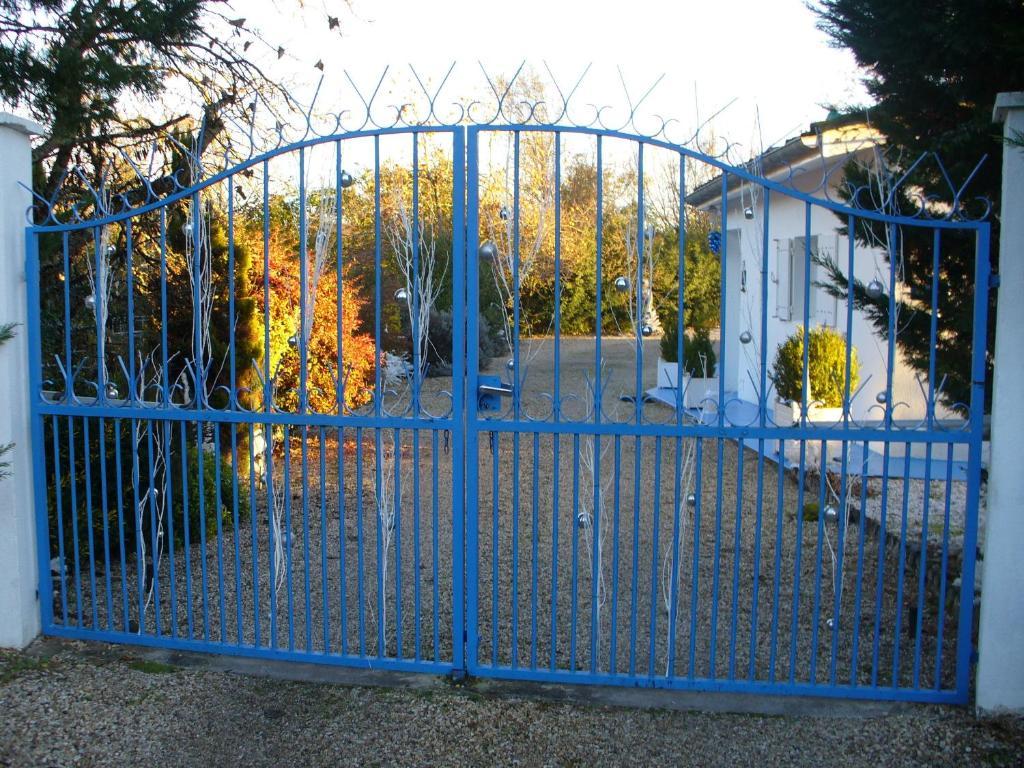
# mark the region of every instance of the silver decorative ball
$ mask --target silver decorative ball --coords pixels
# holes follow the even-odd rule
[[[870,281],[866,288],[866,293],[870,298],[875,299],[882,295],[884,288],[881,282],[877,278]]]
[[[496,245],[491,241],[486,241],[480,245],[478,252],[480,259],[485,261],[492,262],[496,261],[498,256],[498,250]]]
[[[752,340],[752,336],[750,332],[745,329],[740,335],[739,339],[740,339],[741,343],[745,345],[750,343]]]
[[[339,179],[339,183],[342,188],[346,189],[350,187],[355,183],[355,179],[348,172],[343,170],[340,174]]]
[[[94,295],[91,294],[86,297],[84,301],[86,308],[90,310],[94,310],[96,306],[96,299]]]
[[[397,289],[394,293],[394,299],[400,302],[404,302],[408,301],[409,294],[406,288],[402,287]]]
[[[887,403],[888,398],[886,392],[882,391],[876,395],[876,402],[883,405]]]
[[[511,358],[507,360],[506,364],[506,368],[509,370],[513,370],[515,366],[515,362],[513,358]]]
[[[642,335],[646,337],[653,335],[653,328],[648,324],[642,325],[641,331]]]
[[[577,522],[579,527],[584,528],[589,527],[590,521],[588,513],[583,512],[577,513]]]
[[[754,212],[753,208],[748,206],[744,208],[744,215],[745,219],[752,220],[754,217]]]
[[[112,244],[108,244],[106,251],[106,254],[109,256],[114,255],[116,252],[116,247]]]
[[[511,213],[507,206],[502,205],[499,211],[499,215],[502,221],[506,221],[511,217]]]
[[[617,291],[621,293],[625,293],[629,291],[630,286],[630,282],[628,277],[623,276],[618,276],[614,281],[614,286]]]
[[[830,617],[826,619],[826,627],[830,630],[834,628],[835,624],[834,619]]]
[[[695,494],[691,493],[686,496],[686,502],[689,507],[695,507],[696,503],[696,498]]]
[[[113,382],[109,382],[106,386],[106,395],[108,399],[117,399],[119,396],[119,392],[117,387]]]
[[[298,342],[299,340],[297,335],[293,335],[289,337],[288,342],[289,346],[293,347],[293,348],[298,346]]]
[[[838,511],[835,506],[831,505],[825,506],[825,516],[827,520],[836,520],[838,516]]]

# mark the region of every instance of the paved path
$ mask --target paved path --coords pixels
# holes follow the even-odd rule
[[[218,671],[200,659],[199,666],[168,666],[131,648],[46,641],[21,654],[0,653],[0,766],[205,765],[257,766],[378,765],[805,765],[809,766],[1020,765],[1024,759],[1024,721],[1012,719],[978,721],[965,709],[945,707],[824,707],[816,713],[805,701],[792,705],[803,713],[770,716],[613,707],[550,699],[561,692],[537,691],[535,696],[481,693],[475,686],[457,688],[422,676],[403,688],[361,687],[294,681]]]

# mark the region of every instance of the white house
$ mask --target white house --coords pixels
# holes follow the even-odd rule
[[[847,306],[812,283],[824,279],[821,268],[812,262],[807,276],[806,239],[809,230],[811,253],[834,256],[845,273],[847,269],[849,240],[839,232],[845,222],[825,206],[809,205],[801,197],[772,190],[729,174],[724,218],[721,175],[697,188],[687,196],[687,202],[701,210],[718,215],[724,223],[722,251],[725,257],[725,330],[721,345],[726,350],[719,372],[725,379],[725,390],[741,401],[757,403],[760,380],[761,312],[767,312],[766,359],[769,373],[777,347],[804,323],[805,283],[810,280],[808,316],[811,325],[830,325],[845,334],[847,325]],[[844,180],[844,167],[850,159],[870,164],[886,139],[861,119],[842,118],[813,124],[808,132],[764,153],[749,165],[756,175],[818,199],[840,202],[838,191]],[[859,386],[851,402],[851,416],[858,421],[881,421],[885,411],[878,398],[885,398],[888,345],[863,314],[855,309],[852,318],[852,342],[860,361]],[[910,421],[921,419],[927,411],[927,381],[905,363],[897,349],[893,370],[893,419]],[[854,251],[854,276],[867,285],[876,280],[889,291],[889,265],[882,249],[857,244]],[[762,307],[762,273],[767,280],[767,305]],[[766,201],[768,210],[767,254],[764,249]],[[941,419],[955,416],[941,407],[936,411]]]

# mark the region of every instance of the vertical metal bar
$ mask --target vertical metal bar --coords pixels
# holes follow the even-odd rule
[[[83,604],[78,515],[77,490],[77,475],[78,471],[75,456],[75,444],[74,419],[69,416],[67,420],[68,430],[68,473],[70,488],[70,500],[72,516],[72,543],[74,559],[74,577],[76,597],[76,624],[77,628],[83,628]]]
[[[470,193],[466,195],[466,129],[458,128],[452,131],[453,146],[452,237],[453,278],[452,283],[453,349],[467,350],[467,354],[453,354],[452,419],[455,426],[452,450],[452,480],[454,490],[452,504],[453,569],[452,602],[452,641],[454,669],[460,673],[475,664],[477,635],[476,588],[478,543],[477,539],[478,457],[475,423],[475,402],[478,350],[477,210],[477,134],[470,133],[468,157]],[[437,517],[435,492],[434,530],[435,570],[435,624],[437,613],[437,542]],[[435,658],[438,653],[438,631],[435,626]],[[467,281],[470,306],[472,311],[466,313]],[[469,508],[469,533],[465,528]]]
[[[710,646],[709,675],[713,680],[716,676],[720,574],[721,568],[721,547],[723,495],[724,440],[719,436],[716,440],[716,485],[714,549],[714,555],[712,581],[712,595],[710,629]],[[724,409],[721,405],[724,401],[720,399],[718,408],[720,423],[722,418],[721,413]],[[723,332],[721,347],[724,351],[725,345]],[[722,262],[724,271],[725,258]],[[723,366],[721,360],[718,365]]]
[[[340,425],[337,430],[337,475],[338,497],[338,529],[339,551],[339,604],[340,642],[339,653],[343,655],[348,654],[348,625],[347,600],[348,582],[346,556],[348,535],[345,482],[345,443],[344,430]]]
[[[947,447],[946,464],[946,495],[944,509],[944,513],[939,592],[937,605],[936,654],[933,686],[935,690],[941,690],[943,649],[946,609],[947,579],[951,506],[951,493],[953,450],[953,443],[948,443]]]
[[[837,677],[838,647],[839,629],[841,621],[841,601],[844,589],[845,539],[849,516],[848,483],[849,441],[843,440],[841,450],[841,472],[839,497],[837,501],[837,538],[835,571],[833,577],[833,608],[831,618],[831,639],[829,685],[835,686]],[[847,378],[851,374],[847,364]],[[844,403],[848,402],[848,397],[844,397]]]
[[[640,498],[641,484],[640,479],[641,467],[642,439],[638,433],[634,439],[633,529],[632,554],[632,570],[630,604],[630,635],[629,658],[629,676],[636,676],[636,652],[638,604],[639,549],[640,509]]]
[[[862,448],[861,490],[860,499],[861,518],[859,523],[858,538],[857,570],[855,584],[854,610],[852,628],[850,684],[855,687],[859,681],[859,650],[864,562],[864,554],[866,530],[866,509],[868,477],[869,443],[863,442]]]
[[[621,475],[621,435],[615,434],[614,439],[613,501],[612,566],[612,592],[610,618],[609,673],[614,676],[617,672],[618,604],[619,576],[620,527]]]
[[[115,453],[116,457],[115,468],[120,573],[121,577],[122,619],[122,632],[129,632],[128,575],[127,571],[128,565],[125,540],[123,494],[122,444],[121,436],[122,420],[114,419]],[[63,546],[61,542],[61,562],[60,567],[62,610],[66,624],[66,604],[63,555]],[[59,503],[62,492],[58,479],[55,489],[55,495]],[[56,456],[57,448],[56,426],[58,421],[55,417],[53,421],[55,433],[54,442],[54,451]],[[58,516],[58,526],[62,525],[60,514]],[[62,531],[58,528],[59,537],[63,539]],[[60,477],[59,472],[56,477]]]
[[[222,480],[221,471],[220,424],[215,424],[213,429],[214,441],[214,449],[212,459],[214,463],[216,532],[217,540],[216,545],[218,580],[218,603],[221,642],[226,644],[226,604],[224,584],[223,537],[223,526],[222,515],[223,503],[221,489]]]
[[[743,514],[743,495],[744,457],[745,451],[743,437],[737,441],[737,460],[736,501],[734,521],[733,560],[733,574],[732,585],[728,676],[730,680],[734,680],[736,673],[736,659],[739,588],[740,563],[742,550],[741,542]]]
[[[145,567],[143,551],[144,537],[142,518],[142,507],[139,496],[140,480],[139,455],[138,420],[132,419],[131,425],[132,435],[132,461],[133,517],[135,528],[136,560],[138,599],[138,625],[137,629],[140,635],[145,631],[144,609],[145,582],[144,567]],[[72,505],[74,508],[74,472],[70,472],[72,496]],[[69,447],[74,443],[70,441],[71,427],[71,421],[69,417]],[[69,458],[70,470],[74,467],[73,458]],[[76,568],[77,566],[77,538],[76,540]],[[80,610],[78,624],[81,625]]]
[[[359,653],[360,657],[365,657],[367,652],[366,637],[366,620],[365,611],[366,605],[365,582],[364,535],[363,516],[363,427],[356,427],[356,506],[357,528],[357,573]]]
[[[812,631],[810,654],[810,667],[809,678],[812,685],[817,683],[817,671],[818,641],[820,622],[821,592],[822,562],[823,550],[822,546],[825,533],[825,524],[827,497],[826,477],[827,473],[827,441],[821,440],[819,459],[819,481],[817,527],[817,536],[814,565],[815,569],[813,602],[811,627]]]
[[[776,527],[776,533],[774,547],[774,559],[772,614],[770,629],[770,646],[768,672],[768,683],[775,683],[778,639],[781,574],[784,518],[783,511],[785,492],[785,438],[781,436],[778,442],[777,484]],[[798,509],[797,516],[802,513]]]
[[[149,489],[148,496],[150,515],[151,541],[151,578],[155,627],[155,636],[159,637],[161,633],[161,601],[159,585],[159,561],[158,556],[159,548],[158,530],[156,506],[156,478],[153,458],[154,454],[152,430],[153,423],[150,419],[147,423],[147,455],[149,472],[147,485]]]
[[[675,404],[677,426],[682,426],[684,413],[683,409],[684,379],[683,365],[684,357],[685,320],[684,316],[685,298],[686,214],[686,156],[680,153],[678,182],[679,188],[678,231],[677,278],[678,282],[677,305],[677,354]]]
[[[374,403],[374,415],[378,420],[383,416],[382,345],[382,260],[381,208],[380,134],[374,136],[373,144],[374,150],[374,305],[375,309],[374,328],[375,370]],[[375,461],[375,482],[374,487],[376,520],[377,626],[378,656],[386,656],[385,635],[385,598],[384,591],[386,564],[383,543],[383,481],[382,470],[383,448],[381,430],[378,426],[374,431]]]
[[[728,313],[727,300],[728,226],[728,214],[729,210],[728,193],[729,173],[723,170],[721,181],[721,247],[720,270],[720,341],[719,356],[717,368],[719,373],[718,379],[719,387],[718,395],[717,422],[720,428],[725,425],[725,375],[728,344],[727,317]],[[718,477],[716,481],[720,486],[722,457],[721,450],[721,442],[719,442],[718,469]],[[720,487],[716,492],[716,516],[720,518],[721,510]],[[715,634],[712,630],[712,649],[714,649]],[[717,579],[718,560],[716,555],[715,571]],[[714,665],[712,661],[712,678],[714,675]],[[713,605],[713,611],[717,609],[717,605]]]
[[[253,646],[258,648],[261,644],[261,624],[259,592],[260,594],[259,542],[257,528],[256,483],[255,440],[255,426],[250,422],[248,430],[249,476],[249,514],[250,520],[252,584],[253,618]],[[268,561],[272,562],[272,551],[268,551]]]
[[[169,587],[171,607],[170,628],[172,638],[177,637],[178,611],[176,588],[177,579],[175,562],[176,558],[174,543],[175,536],[174,527],[174,508],[171,451],[171,440],[173,429],[173,422],[161,422],[162,426],[159,437],[162,441],[164,478],[164,502],[167,513],[167,519],[168,533],[167,537],[169,572]]]
[[[242,591],[241,572],[242,567],[241,550],[241,523],[239,509],[239,471],[238,448],[238,425],[230,424],[231,446],[232,490],[232,517],[234,548],[234,577],[236,633],[236,645],[243,645],[243,627]]]
[[[603,230],[604,224],[603,215],[604,195],[603,172],[603,144],[602,137],[599,133],[596,138],[596,188],[595,261],[596,265],[595,288],[596,319],[595,326],[595,373],[594,396],[594,424],[600,423],[602,411],[602,358],[603,264]],[[557,360],[560,352],[556,348],[555,355]],[[612,667],[614,670],[614,653],[612,653]]]
[[[402,572],[401,563],[401,503],[402,493],[401,482],[402,450],[400,430],[394,429],[394,454],[393,471],[394,475],[393,522],[395,541],[395,584],[396,644],[396,658],[401,658],[403,654]]]
[[[417,428],[412,430],[413,444],[412,456],[413,468],[413,584],[414,656],[415,661],[419,662],[421,658],[421,582],[420,571],[421,567],[420,538],[421,534],[420,525],[420,498],[421,494],[420,479],[420,432]]]
[[[200,538],[200,552],[203,628],[203,639],[208,642],[210,638],[210,621],[209,616],[207,559],[208,551],[206,538],[207,530],[205,495],[205,476],[203,438],[204,426],[203,422],[196,422],[197,475],[199,516]]]
[[[293,533],[292,516],[291,443],[291,425],[286,423],[283,427],[283,440],[284,458],[283,473],[284,529],[283,533],[285,557],[285,576],[286,602],[288,622],[288,651],[295,651],[295,615],[293,581],[293,568],[292,537]],[[205,605],[205,586],[204,588],[204,607]],[[205,530],[205,521],[202,526]]]
[[[748,674],[748,679],[752,681],[756,679],[757,644],[759,611],[759,595],[761,556],[762,522],[764,495],[764,470],[765,440],[761,437],[758,441],[757,476],[757,481],[755,505],[755,530],[752,595],[751,602],[751,627],[749,647]],[[762,420],[764,416],[762,407]]]
[[[330,629],[331,625],[330,616],[328,568],[328,526],[326,498],[327,494],[326,471],[327,471],[326,456],[325,427],[321,425],[318,429],[318,451],[319,461],[320,529],[322,614],[321,619],[323,638],[323,652],[327,654],[331,653]],[[344,537],[339,535],[339,546],[344,547]],[[339,478],[339,487],[342,482]]]
[[[654,488],[652,534],[651,591],[651,603],[649,629],[649,643],[648,676],[653,678],[655,673],[656,652],[658,571],[658,554],[661,488],[662,435],[657,435],[655,441]]]
[[[303,554],[304,617],[305,645],[307,653],[312,651],[312,626],[310,542],[309,523],[309,489],[308,442],[309,438],[308,425],[301,425],[301,487]]]
[[[693,538],[690,608],[688,677],[691,681],[695,678],[696,666],[697,615],[699,588],[700,526],[702,501],[703,438],[697,436],[695,440],[695,474]]]
[[[561,375],[560,364],[561,342],[561,217],[561,133],[555,130],[554,137],[554,293],[554,377],[552,417],[555,422],[561,421]],[[598,277],[597,288],[597,302],[600,303],[600,280]],[[534,457],[534,465],[535,471],[538,459],[535,450]]]
[[[106,442],[106,421],[100,417],[98,434],[99,452],[99,465],[101,493],[102,527],[103,534],[106,610],[107,626],[109,630],[113,631],[113,608],[109,535]],[[43,472],[45,465],[37,466],[37,471]]]
[[[790,647],[788,677],[791,684],[795,682],[797,657],[799,624],[799,605],[802,559],[803,517],[804,513],[804,487],[806,451],[806,438],[800,437],[799,462],[797,476],[796,536],[794,560],[794,584],[793,588]],[[806,387],[802,387],[802,397],[804,401],[801,410],[801,426],[805,426],[806,407]]]
[[[593,502],[591,519],[589,522],[591,534],[591,610],[590,645],[590,665],[591,673],[597,673],[597,639],[601,629],[599,622],[598,606],[602,597],[600,593],[601,565],[602,548],[601,535],[602,478],[601,471],[601,447],[599,434],[591,435],[593,456]]]
[[[42,626],[44,630],[53,625],[53,606],[49,518],[44,433],[44,421],[38,410],[42,387],[41,309],[38,243],[38,235],[31,231],[26,233],[25,273],[27,286],[26,305],[28,316],[29,395],[30,403],[36,538],[36,550]],[[63,555],[62,551],[60,564],[62,609],[66,618],[66,606]],[[61,476],[58,469],[54,475],[54,494],[59,508],[61,493]],[[58,443],[56,429],[57,417],[53,417],[54,431],[54,455],[58,455]],[[58,537],[62,540],[62,519],[58,511]],[[65,284],[71,277],[65,273]]]
[[[490,432],[491,447],[492,483],[491,495],[492,499],[491,566],[491,659],[493,668],[498,666],[499,640],[499,547],[500,522],[499,509],[500,483],[499,469],[501,432]]]
[[[919,574],[914,649],[913,685],[914,689],[920,689],[920,677],[922,662],[922,632],[925,609],[925,590],[929,536],[929,522],[933,444],[929,441],[925,447],[925,469],[923,506],[919,563]],[[929,361],[927,417],[929,431],[934,428],[935,396],[935,377],[938,307],[938,288],[940,261],[940,229],[936,228],[933,232],[933,246],[930,325],[929,334]]]
[[[307,306],[308,298],[308,254],[306,177],[305,162],[305,148],[300,146],[298,150],[299,164],[298,174],[299,216],[299,268],[300,298],[299,303],[300,329],[298,342],[299,364],[299,386],[298,413],[306,413],[308,408],[308,391],[307,387],[308,367],[308,349],[309,341],[307,329],[307,315],[314,310]],[[303,512],[305,521],[305,473],[304,471],[303,486]],[[303,459],[305,459],[305,446],[306,434],[303,430]]]
[[[759,390],[758,407],[758,422],[761,429],[767,426],[768,385],[767,370],[768,274],[768,257],[770,241],[770,207],[771,191],[766,187],[762,187],[763,203],[763,215],[760,276]],[[758,441],[757,482],[755,509],[755,544],[753,574],[753,592],[751,606],[751,628],[748,677],[751,681],[756,679],[757,644],[759,616],[759,599],[762,525],[764,494],[765,440],[761,437]],[[780,473],[785,458],[779,455]],[[777,611],[777,605],[773,600],[773,611]]]
[[[537,659],[538,631],[537,626],[538,604],[539,552],[539,487],[540,481],[539,474],[540,452],[539,432],[533,432],[533,439],[532,508],[531,529],[531,567],[530,638],[530,670],[537,670]]]
[[[550,671],[555,671],[557,663],[558,575],[559,534],[560,456],[560,435],[557,431],[552,434],[553,444],[552,482],[552,525],[551,566],[552,582],[550,616]]]
[[[190,504],[188,489],[189,475],[188,451],[186,439],[187,422],[181,421],[179,429],[182,492],[184,561],[186,580],[186,623],[188,638],[193,640],[194,632],[192,588],[192,568],[191,559]]]
[[[894,627],[892,666],[892,688],[900,688],[899,676],[903,610],[903,599],[906,559],[906,544],[909,533],[908,526],[911,443],[907,442],[904,447],[904,461],[903,494],[901,514],[901,523],[898,562],[896,606],[896,613]],[[926,547],[927,537],[927,529],[922,529],[922,542]],[[924,496],[928,495],[927,487]]]
[[[571,557],[572,577],[572,583],[570,613],[570,652],[569,667],[571,671],[576,671],[577,639],[578,589],[579,574],[578,565],[579,511],[579,455],[580,449],[578,432],[573,432],[573,495],[572,512],[573,516],[572,531],[572,553]]]
[[[682,462],[683,440],[682,435],[676,435],[675,440],[675,447],[673,481],[673,504],[672,551],[670,576],[671,580],[668,593],[668,611],[669,615],[668,624],[666,677],[671,678],[675,677],[676,644],[678,601],[679,559],[682,493],[682,478],[683,466]],[[680,415],[677,408],[677,423]]]
[[[431,437],[432,469],[431,550],[432,554],[431,563],[432,580],[431,584],[432,592],[433,658],[434,662],[440,662],[440,623],[439,619],[440,605],[440,598],[438,582],[439,572],[439,486],[438,429],[430,430]],[[452,572],[462,572],[462,564],[453,557]],[[456,645],[461,646],[461,635],[453,627],[453,639]],[[460,254],[455,254],[455,258],[459,258]]]
[[[970,411],[970,437],[968,467],[967,503],[963,547],[963,561],[957,641],[957,661],[956,692],[959,700],[966,703],[969,692],[972,653],[971,636],[973,620],[976,555],[985,390],[989,280],[990,276],[990,224],[983,222],[977,227],[973,323],[972,330],[972,381]]]
[[[227,200],[227,208],[228,228],[227,232],[228,258],[228,289],[229,345],[228,353],[229,361],[229,377],[228,408],[234,410],[237,406],[236,336],[237,330],[237,320],[235,304],[235,272],[234,215],[234,176],[230,175],[228,179]]]
[[[95,552],[95,534],[93,522],[93,513],[92,492],[90,431],[89,426],[90,419],[87,415],[83,420],[83,457],[85,476],[86,517],[87,521],[90,590],[90,598],[93,629],[99,630],[98,605]]]
[[[412,309],[412,318],[411,327],[413,343],[412,413],[417,418],[420,414],[420,380],[423,373],[423,363],[421,359],[419,322],[420,276],[419,246],[420,242],[419,201],[419,156],[418,152],[419,134],[413,131],[412,136],[412,253],[413,268],[411,305]],[[418,500],[418,483],[415,496]],[[418,442],[413,443],[418,447]]]
[[[343,212],[344,202],[341,183],[342,167],[341,140],[335,141],[335,163],[334,176],[336,252],[335,278],[336,286],[336,376],[335,382],[337,414],[340,420],[346,413],[343,326],[344,273],[343,252]],[[336,430],[337,444],[338,531],[339,549],[339,589],[340,655],[348,654],[348,637],[346,557],[347,543],[345,476],[344,463],[344,429],[340,424]]]
[[[646,305],[646,291],[644,285],[644,268],[646,237],[644,195],[644,144],[638,141],[637,150],[637,269],[635,278],[636,314],[634,334],[636,340],[635,349],[635,391],[634,396],[635,424],[640,425],[644,419],[642,409],[643,403],[642,379],[643,363],[643,327],[645,323]]]
[[[521,139],[519,131],[514,131],[513,243],[513,317],[514,371],[513,400],[514,420],[519,423],[521,416],[521,399],[520,384],[522,380],[520,363],[521,283],[520,277],[521,263],[521,211],[520,188]],[[520,459],[520,433],[517,428],[512,435],[513,449],[512,468],[511,573],[511,660],[513,669],[518,666],[518,558]]]
[[[278,643],[277,622],[279,587],[277,571],[282,564],[277,562],[277,548],[278,544],[275,538],[275,519],[279,512],[276,508],[277,502],[275,498],[274,487],[273,432],[274,425],[268,424],[263,425],[266,437],[264,490],[267,501],[268,545],[268,557],[269,569],[268,578],[270,635],[269,644],[271,648],[276,648]]]

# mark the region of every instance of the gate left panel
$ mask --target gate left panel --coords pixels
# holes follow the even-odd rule
[[[439,672],[462,668],[462,493],[462,392],[464,298],[462,254],[463,129],[400,128],[307,139],[249,159],[206,179],[195,162],[165,169],[168,194],[153,200],[154,183],[120,195],[94,194],[89,203],[37,211],[27,238],[30,352],[42,616],[46,634],[280,659]],[[148,197],[144,205],[117,204]]]

